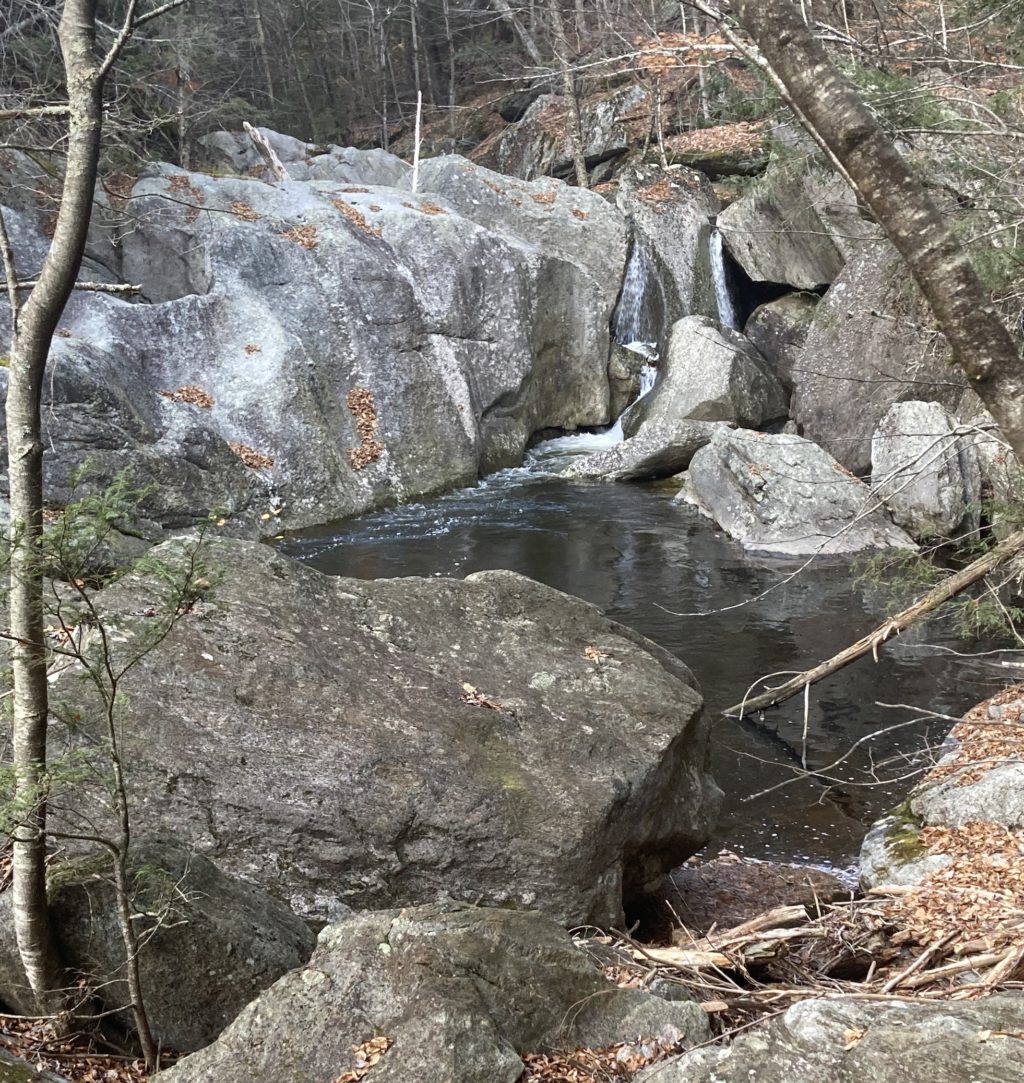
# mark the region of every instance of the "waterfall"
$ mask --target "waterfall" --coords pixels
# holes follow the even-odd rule
[[[643,398],[653,389],[657,376],[657,368],[652,364],[645,364],[641,367],[639,375],[640,381],[639,393],[636,400],[630,403],[609,429],[600,436],[604,447],[612,446],[621,442],[625,439],[622,426],[622,420],[628,410]]]
[[[710,236],[709,247],[710,262],[720,323],[724,326],[737,331],[741,330],[737,311],[731,294],[728,274],[726,265],[722,235],[717,228],[713,228]]]
[[[649,297],[652,281],[652,261],[640,238],[636,238],[628,261],[622,289],[613,319],[614,335],[616,342],[625,347],[651,357],[656,344],[657,334],[651,323]]]

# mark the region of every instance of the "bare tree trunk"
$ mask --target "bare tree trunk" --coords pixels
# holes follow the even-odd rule
[[[67,77],[69,120],[65,181],[52,241],[36,285],[15,317],[10,356],[10,373],[6,407],[11,515],[10,616],[14,692],[12,730],[17,802],[24,811],[14,833],[13,876],[13,914],[18,947],[28,982],[42,1012],[60,1009],[60,970],[49,921],[46,893],[46,738],[48,710],[41,565],[38,552],[42,533],[42,455],[40,403],[45,368],[54,331],[72,289],[84,252],[98,163],[102,117],[101,79],[95,54],[95,0],[66,0],[58,29]]]
[[[266,93],[272,109],[276,99],[275,86],[270,62],[268,46],[264,23],[260,7],[260,0],[251,0],[251,10],[256,30],[256,39],[266,86]]]
[[[450,135],[454,135],[455,126],[456,82],[455,48],[450,19],[449,0],[442,0],[442,10],[446,45],[448,53],[448,96],[447,100],[448,116],[448,130]]]
[[[589,188],[589,178],[586,165],[579,106],[572,73],[569,62],[568,45],[558,0],[548,0],[548,7],[551,21],[552,37],[556,59],[560,69],[567,112],[566,119],[566,133],[570,144],[577,184],[583,188]]]
[[[4,230],[0,234],[12,305],[13,327],[6,406],[11,520],[9,618],[12,642],[13,698],[12,736],[16,801],[22,812],[13,833],[13,918],[19,953],[29,985],[42,1013],[62,1009],[61,974],[50,925],[46,892],[46,829],[48,704],[43,609],[43,571],[39,549],[42,536],[43,454],[40,405],[46,366],[54,332],[76,281],[85,248],[98,169],[103,115],[103,87],[108,73],[135,26],[146,18],[136,15],[136,3],[129,4],[123,25],[102,62],[96,52],[96,0],[65,0],[58,28],[68,93],[66,159],[62,194],[50,247],[23,307],[18,307],[13,255]]]
[[[905,261],[931,307],[957,359],[974,388],[996,420],[1018,458],[1024,461],[1024,363],[965,253],[915,173],[908,166],[855,91],[832,64],[790,0],[733,0],[733,9],[804,116],[839,161]]]
[[[544,67],[543,59],[534,39],[510,6],[507,0],[490,0],[491,7],[508,22],[534,66],[539,68]]]

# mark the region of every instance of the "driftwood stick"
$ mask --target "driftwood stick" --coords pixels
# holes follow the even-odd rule
[[[877,628],[836,655],[775,688],[727,708],[723,714],[741,717],[766,707],[776,705],[790,698],[806,687],[837,671],[853,661],[871,652],[877,656],[878,648],[889,638],[905,629],[966,588],[1004,564],[1024,548],[1024,529],[1012,534],[979,559],[943,581],[908,608],[890,618]]]
[[[256,148],[277,180],[286,182],[290,179],[286,169],[266,138],[253,126],[247,120],[243,125],[243,129],[253,143]]]
[[[958,934],[954,930],[932,944],[916,958],[904,969],[889,979],[881,988],[881,993],[891,993],[907,979],[921,970],[937,956],[946,950]]]

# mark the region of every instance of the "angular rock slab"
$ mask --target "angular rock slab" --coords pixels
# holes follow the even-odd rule
[[[299,913],[330,921],[356,908],[376,908],[449,898],[536,907],[569,924],[620,922],[623,897],[642,893],[706,840],[721,796],[706,770],[707,728],[694,680],[682,662],[592,606],[509,571],[482,572],[463,579],[356,580],[325,576],[257,544],[223,540],[204,556],[215,588],[126,679],[125,742],[138,821],[151,833],[168,833],[282,897]],[[132,575],[99,594],[98,602],[129,645],[144,629],[158,590],[152,581]],[[85,689],[63,678],[56,693],[77,704],[87,722],[94,715]],[[151,554],[173,567],[187,558],[187,542],[167,542]]]
[[[671,1003],[640,991],[618,989],[604,979],[555,922],[539,914],[458,906],[430,906],[406,910],[365,913],[324,929],[309,965],[286,976],[243,1011],[216,1044],[186,1059],[160,1077],[170,1083],[245,1083],[257,1079],[285,1083],[332,1083],[357,1066],[352,1047],[379,1036],[392,1043],[369,1074],[376,1083],[515,1083],[524,1068],[518,1054],[554,1047],[610,1044],[674,1027],[691,1043],[698,1043],[710,1033],[705,1015],[696,1002]]]
[[[707,444],[720,423],[680,420],[674,424],[658,421],[650,421],[644,424],[635,436],[628,438],[605,451],[594,454],[574,463],[566,472],[566,477],[617,480],[630,480],[669,477],[685,470],[698,450]]]
[[[801,290],[819,289],[834,282],[859,240],[878,237],[878,228],[861,218],[855,197],[847,184],[834,174],[826,174],[802,164],[781,164],[770,169],[763,179],[754,182],[754,191],[731,204],[719,215],[717,223],[730,253],[754,282],[784,283]]]
[[[872,489],[885,504],[896,523],[917,540],[950,539],[962,533],[976,530],[980,522],[981,474],[978,452],[971,436],[960,431],[957,421],[939,404],[932,402],[904,401],[893,405],[881,420],[872,439]]]
[[[886,512],[879,507],[869,488],[844,470],[825,451],[809,441],[789,434],[772,435],[720,428],[692,460],[685,485],[678,498],[694,504],[748,550],[780,557],[846,554],[872,548],[914,548],[913,540],[890,520]]]
[[[788,396],[768,364],[742,335],[701,316],[688,316],[672,326],[667,354],[661,363],[658,380],[653,390],[628,411],[622,420],[626,436],[636,435],[649,421],[676,423],[683,419],[707,422],[730,422],[752,428],[787,415]]]
[[[758,306],[744,324],[744,333],[751,343],[768,362],[787,390],[792,389],[801,364],[802,351],[819,299],[818,295],[808,292],[795,292]]]
[[[316,943],[309,926],[279,901],[252,884],[227,876],[205,858],[168,843],[148,842],[134,846],[131,863],[137,931],[146,939],[140,953],[140,975],[150,1022],[157,1041],[176,1050],[193,1051],[209,1044],[250,1000],[288,971],[306,962]],[[108,861],[94,857],[54,867],[48,896],[61,957],[70,969],[83,975],[106,1012],[122,1009],[120,1019],[131,1029],[130,1000],[124,978],[124,953]],[[0,896],[0,999],[31,1013],[31,999],[23,999],[24,977],[13,936],[13,922],[7,893]],[[166,914],[161,927],[154,932],[159,914]]]
[[[866,244],[852,255],[817,308],[793,373],[792,415],[806,437],[815,441],[850,470],[862,476],[870,470],[872,434],[892,403],[911,397],[939,403],[961,417],[960,404],[968,390],[966,377],[950,364],[944,340],[933,332],[933,319],[892,246],[885,241]]]
[[[780,1017],[737,1038],[731,1046],[701,1049],[643,1071],[637,1077],[637,1083],[798,1083],[1015,1083],[1020,1077],[1020,1053],[1015,1040],[994,1036],[997,1031],[1019,1032],[1024,1024],[1024,997],[1000,996],[974,1002],[868,1004],[851,1001],[808,1000],[794,1005]],[[985,1031],[994,1032],[990,1039],[982,1040]]]
[[[639,297],[634,302],[638,310],[632,318],[636,330],[629,336],[639,341],[657,342],[667,338],[669,330],[680,318],[693,314],[717,317],[717,309],[709,259],[710,222],[719,209],[719,203],[706,176],[694,170],[680,169],[667,172],[653,166],[637,166],[620,175],[615,203],[632,225],[635,245],[648,267]]]

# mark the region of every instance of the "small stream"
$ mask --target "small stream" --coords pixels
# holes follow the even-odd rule
[[[801,669],[834,654],[877,624],[885,614],[872,589],[857,585],[846,563],[816,562],[791,579],[796,564],[752,558],[693,509],[672,503],[672,490],[663,485],[573,482],[558,476],[568,456],[595,450],[614,440],[612,434],[567,437],[538,446],[523,467],[489,477],[478,485],[423,504],[407,505],[304,533],[282,543],[282,550],[327,573],[367,579],[402,576],[463,576],[483,569],[508,568],[592,602],[677,655],[693,669],[713,713],[737,701],[761,674]],[[878,664],[864,659],[811,690],[805,729],[803,697],[772,711],[759,724],[720,719],[714,733],[714,772],[726,794],[725,811],[713,848],[722,845],[749,855],[847,867],[854,861],[866,824],[901,798],[910,782],[874,782],[913,770],[923,745],[940,739],[949,723],[925,723],[878,734],[912,715],[876,704],[906,704],[946,714],[958,714],[1005,682],[1007,671],[988,659],[964,660],[949,652],[968,650],[948,628],[935,622],[888,645]],[[834,774],[849,784],[836,793],[806,779],[751,801],[749,796],[793,777],[802,756],[811,768],[823,768],[874,733]]]

